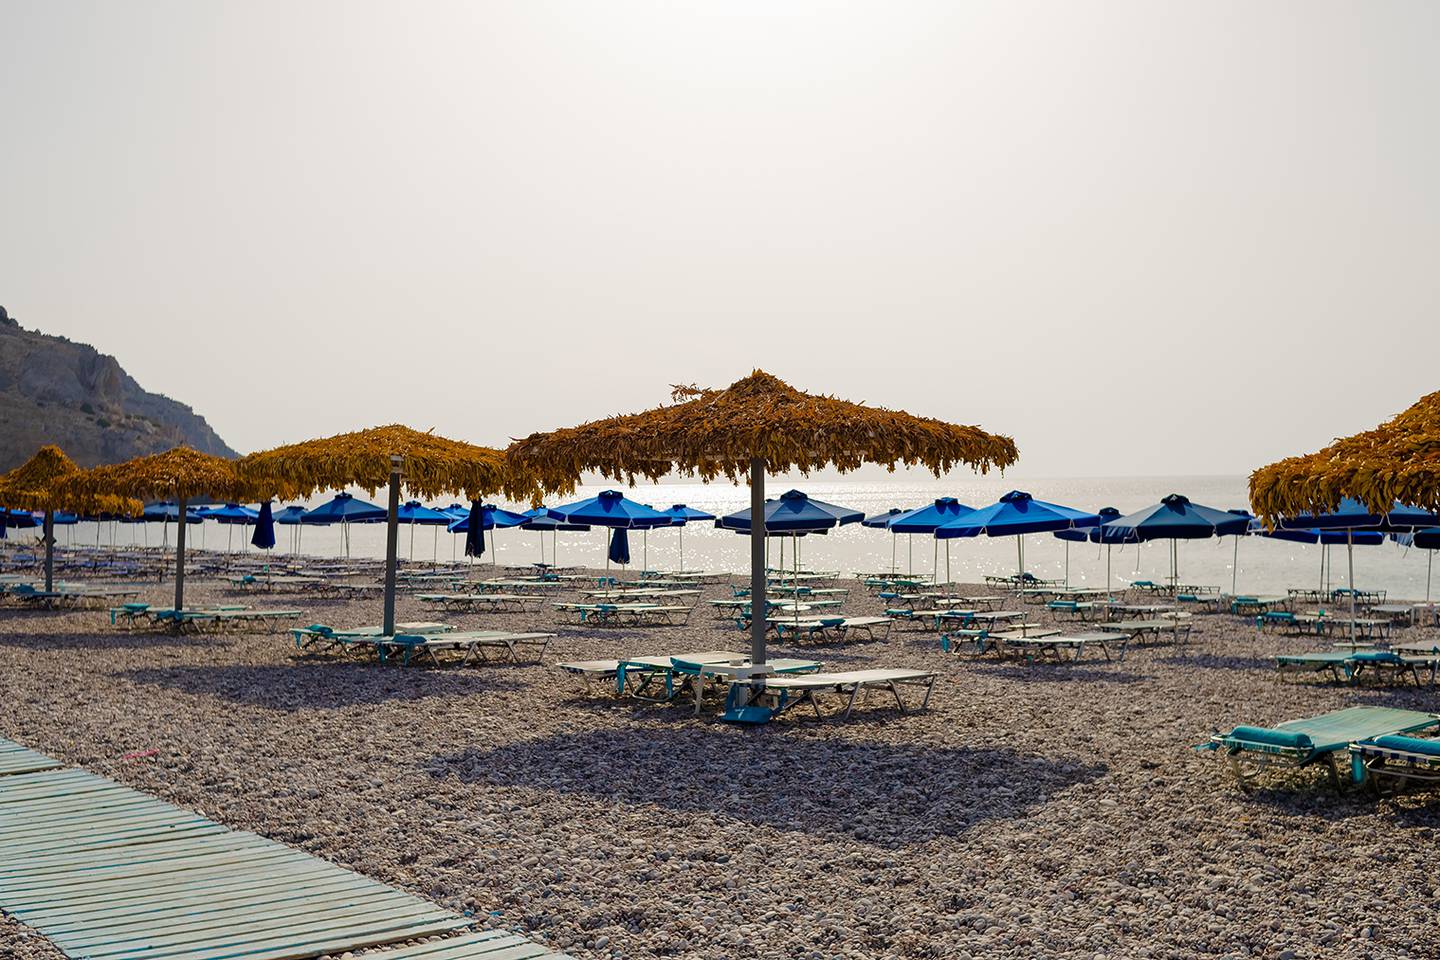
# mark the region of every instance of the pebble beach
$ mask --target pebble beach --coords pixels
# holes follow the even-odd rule
[[[341,655],[305,655],[281,634],[190,636],[115,630],[105,614],[0,609],[0,735],[224,822],[296,847],[585,960],[596,958],[1053,958],[1326,957],[1413,958],[1440,956],[1434,910],[1440,891],[1434,860],[1440,806],[1425,795],[1383,800],[1358,791],[1338,796],[1318,770],[1273,776],[1251,794],[1238,790],[1215,755],[1188,748],[1237,723],[1268,724],[1361,703],[1434,711],[1437,692],[1430,686],[1353,686],[1277,676],[1273,653],[1319,649],[1329,641],[1257,633],[1251,621],[1227,614],[1196,614],[1190,643],[1133,643],[1123,661],[1033,665],[944,654],[933,632],[894,628],[887,638],[774,644],[771,655],[819,659],[828,671],[892,665],[940,672],[928,711],[901,714],[878,697],[847,721],[795,712],[761,729],[736,728],[680,705],[653,705],[585,692],[553,662],[747,647],[747,637],[703,602],[731,595],[728,584],[708,585],[689,626],[587,627],[557,623],[553,613],[439,613],[402,594],[399,620],[443,620],[463,629],[537,629],[557,632],[543,664],[397,668]],[[302,607],[302,622],[374,623],[379,601],[236,594],[210,580],[191,583],[189,602]],[[58,960],[62,955],[42,937],[11,921],[0,922],[0,955],[25,960]],[[879,614],[882,603],[849,578],[848,615]],[[1432,627],[1411,627],[1405,639],[1440,637]],[[164,602],[169,586],[153,585],[151,601]]]

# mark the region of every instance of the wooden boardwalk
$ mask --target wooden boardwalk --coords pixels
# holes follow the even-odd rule
[[[516,935],[494,930],[447,936],[470,926],[470,920],[425,901],[256,834],[230,829],[198,815],[87,772],[71,768],[0,737],[0,910],[46,935],[67,957],[109,960],[291,960],[437,936],[443,938],[366,955],[368,960],[563,960],[562,956]]]

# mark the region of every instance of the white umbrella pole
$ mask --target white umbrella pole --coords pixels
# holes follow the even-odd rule
[[[1430,604],[1433,565],[1434,549],[1427,551],[1427,589],[1425,603]]]
[[[933,544],[932,549],[932,584],[938,582],[938,538],[932,535]]]
[[[1064,585],[1068,588],[1070,584],[1069,561],[1069,542],[1067,539],[1064,543]]]
[[[895,575],[896,555],[896,541],[897,537],[892,532],[892,560],[890,573],[892,580]]]
[[[432,569],[438,566],[438,534],[439,524],[433,526],[432,545]]]
[[[949,539],[947,539],[946,546],[946,569],[947,577],[946,582],[948,591],[948,585],[953,582],[951,574]]]
[[[1023,537],[1017,535],[1017,561],[1018,565],[1017,578],[1017,586],[1023,586],[1024,563],[1023,546]]]
[[[679,539],[679,571],[683,573],[685,569],[683,558],[683,534],[685,525],[681,524],[678,531]]]
[[[648,528],[642,531],[642,578],[648,571]]]
[[[1237,534],[1235,538],[1232,563],[1232,596],[1237,595],[1238,571],[1238,547],[1240,538]]]
[[[913,577],[913,535],[907,535],[907,550],[908,554],[907,569],[907,576]]]
[[[1347,528],[1347,556],[1350,597],[1350,626],[1351,646],[1354,647],[1356,643],[1356,601],[1353,560],[1353,530]]]
[[[1106,568],[1107,572],[1106,587],[1106,592],[1107,600],[1111,598],[1111,581],[1112,577],[1111,570],[1111,561],[1112,545],[1106,544]]]

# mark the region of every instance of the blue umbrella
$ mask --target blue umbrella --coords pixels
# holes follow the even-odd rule
[[[413,561],[414,535],[416,525],[431,525],[437,528],[433,536],[432,564],[438,559],[438,527],[447,525],[453,522],[449,514],[441,510],[428,507],[415,500],[409,500],[397,507],[397,523],[405,523],[410,525],[409,559]]]
[[[628,499],[620,491],[606,490],[595,497],[548,510],[549,516],[557,520],[573,523],[579,523],[616,529],[647,529],[670,525],[671,518],[652,508]],[[609,583],[609,554],[607,550],[606,567],[606,582]]]
[[[592,528],[586,524],[565,522],[551,517],[547,507],[541,506],[521,513],[527,518],[522,528],[540,533],[541,557],[539,567],[545,567],[543,534],[549,531],[552,535],[552,543],[551,566],[558,564],[558,532],[587,532]]]
[[[203,519],[212,519],[222,524],[229,526],[227,530],[227,552],[233,551],[233,525],[239,524],[243,525],[255,523],[259,516],[258,511],[240,505],[236,503],[227,503],[222,506],[214,507],[203,507],[196,510],[196,514]]]
[[[777,499],[765,501],[764,516],[764,527],[766,531],[784,532],[821,530],[863,521],[863,512],[813,499],[799,490],[789,490]],[[751,512],[749,508],[716,519],[715,525],[720,528],[749,531],[751,524]]]
[[[373,504],[354,498],[351,494],[341,492],[326,503],[302,514],[301,523],[307,525],[328,525],[334,523],[341,523],[342,540],[346,557],[350,557],[350,539],[348,527],[353,523],[376,523],[388,521],[388,514],[386,510]]]
[[[529,520],[525,515],[500,508],[492,504],[478,505],[481,531],[522,526]],[[447,531],[453,533],[469,533],[475,513],[469,508],[461,507],[458,512],[452,507],[442,511],[457,517],[447,525]],[[483,535],[478,542],[472,543],[470,538],[466,537],[467,551],[472,547],[477,548],[483,553]],[[481,554],[467,552],[467,556],[477,556]]]
[[[864,521],[864,512],[810,498],[801,491],[793,489],[782,494],[779,498],[765,501],[763,520],[767,541],[771,532],[795,534],[821,531]],[[714,523],[718,528],[745,531],[751,530],[751,510],[748,508],[719,518]],[[791,541],[794,570],[798,573],[798,543]],[[780,567],[784,566],[782,541]]]
[[[671,525],[679,528],[679,571],[684,572],[683,553],[683,539],[684,527],[688,522],[714,520],[716,515],[682,504],[674,504],[668,510],[659,511],[671,517]]]
[[[893,522],[913,511],[895,507],[893,507],[883,513],[873,514],[860,521],[863,527],[888,530]],[[892,562],[890,574],[893,578],[895,574],[895,550],[897,537],[892,535]],[[911,555],[911,571],[913,574],[913,545]],[[907,538],[912,544],[914,538]]]
[[[298,553],[300,536],[303,530],[302,519],[307,510],[303,505],[293,504],[273,513],[274,522],[294,529],[290,530],[290,554]]]
[[[1352,646],[1356,641],[1355,609],[1356,603],[1354,577],[1353,548],[1357,531],[1363,530],[1404,533],[1411,532],[1440,524],[1440,516],[1425,510],[1395,502],[1387,513],[1375,513],[1357,500],[1348,497],[1343,499],[1335,510],[1320,514],[1304,513],[1282,518],[1277,525],[1282,528],[1311,528],[1319,530],[1344,530],[1346,535],[1348,578]]]
[[[469,508],[459,503],[453,503],[444,507],[436,508],[452,518],[452,520],[461,519],[468,516],[469,512]]]
[[[1067,587],[1069,580],[1069,544],[1073,542],[1101,542],[1101,528],[1098,524],[1090,527],[1074,527],[1053,531],[1052,536],[1065,542],[1065,580]],[[1107,506],[1099,510],[1096,515],[1101,524],[1121,516],[1120,511],[1116,508]],[[1106,543],[1107,577],[1106,590],[1108,596],[1111,580],[1110,551],[1114,543]]]
[[[250,543],[260,549],[272,549],[276,543],[272,508],[269,500],[261,504]]]
[[[1186,496],[1171,493],[1156,504],[1135,513],[1103,524],[1104,536],[1134,537],[1135,541],[1141,543],[1157,539],[1171,540],[1171,575],[1172,587],[1178,584],[1178,553],[1176,542],[1181,539],[1204,539],[1217,536],[1238,535],[1249,529],[1249,516],[1192,503]]]
[[[147,524],[157,522],[162,523],[162,543],[168,543],[168,523],[179,522],[180,515],[178,506],[174,502],[162,501],[145,505],[140,515],[136,517],[122,519],[122,522]],[[185,512],[185,523],[190,524],[198,524],[204,522],[192,507]],[[148,546],[148,526],[142,528]]]
[[[1323,592],[1326,586],[1326,572],[1329,561],[1329,547],[1335,545],[1377,545],[1384,542],[1387,535],[1377,530],[1303,529],[1289,529],[1279,526],[1268,530],[1260,519],[1255,518],[1250,521],[1249,534],[1275,540],[1321,546],[1320,587]]]
[[[932,503],[911,510],[891,521],[888,527],[892,534],[906,534],[910,539],[909,573],[913,573],[913,536],[917,534],[933,536],[939,527],[974,509],[952,497],[936,498]],[[938,556],[939,538],[932,542],[932,581],[938,582]],[[949,569],[949,545],[947,541],[947,570]]]
[[[630,552],[626,528],[622,527],[612,529],[607,555],[607,562],[628,565],[630,561]]]
[[[1402,535],[1407,544],[1427,550],[1427,580],[1426,603],[1430,603],[1434,550],[1440,550],[1440,526],[1415,531],[1413,534]]]
[[[1101,522],[1097,514],[1035,499],[1025,491],[1011,491],[991,505],[973,510],[936,528],[934,532],[937,539],[967,538],[981,535],[992,536],[1016,536],[1019,565],[1019,580],[1023,582],[1026,575],[1024,567],[1023,537],[1027,534],[1093,526]]]

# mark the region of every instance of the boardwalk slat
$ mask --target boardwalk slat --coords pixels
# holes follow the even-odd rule
[[[404,946],[375,955],[377,960],[565,960],[517,935],[495,931],[448,936],[469,926],[468,919],[361,875],[251,833],[230,830],[200,814],[172,805],[0,739],[0,909],[49,937],[66,956],[88,960],[294,960],[406,942]],[[440,935],[448,938],[418,945],[411,941]]]

